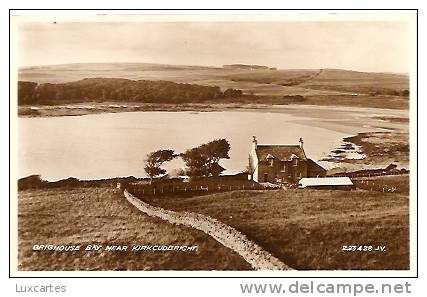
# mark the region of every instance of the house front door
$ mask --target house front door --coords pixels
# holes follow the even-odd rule
[[[264,182],[268,182],[268,174],[266,173],[264,173]]]

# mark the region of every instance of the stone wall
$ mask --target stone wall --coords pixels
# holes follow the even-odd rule
[[[246,236],[235,229],[211,217],[189,212],[176,212],[153,206],[140,200],[132,195],[126,190],[124,190],[124,196],[134,206],[149,216],[160,218],[173,224],[189,226],[205,233],[209,235],[222,244],[236,252],[241,256],[256,270],[291,270],[291,268],[253,242],[249,240]]]

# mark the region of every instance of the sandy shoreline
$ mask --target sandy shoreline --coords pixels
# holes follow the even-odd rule
[[[118,104],[114,102],[99,103],[95,103],[58,105],[52,106],[45,105],[37,106],[29,106],[31,105],[18,106],[18,117],[45,117],[74,116],[103,113],[163,111],[174,112],[186,111],[205,112],[234,110],[245,111],[285,112],[297,112],[303,110],[306,115],[327,111],[344,112],[349,111],[354,112],[369,113],[392,116],[393,117],[409,117],[409,111],[404,109],[388,109],[365,107],[341,106],[312,105],[296,104],[281,105],[261,104],[229,103],[212,104],[208,103],[204,104],[194,103],[178,105],[174,104],[128,103]]]

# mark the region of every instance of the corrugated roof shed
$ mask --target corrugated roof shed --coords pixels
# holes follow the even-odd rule
[[[299,182],[299,186],[303,188],[307,187],[324,186],[352,186],[353,184],[350,178],[348,177],[320,177],[318,178],[302,178]]]

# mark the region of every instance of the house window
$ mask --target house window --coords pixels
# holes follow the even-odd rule
[[[294,165],[293,163],[294,166],[298,166],[298,160],[296,157],[293,161]]]
[[[271,159],[268,159],[269,163],[269,167],[270,165],[272,168],[273,164],[273,158],[269,158]]]
[[[283,172],[286,172],[286,162],[284,162],[283,165]]]

